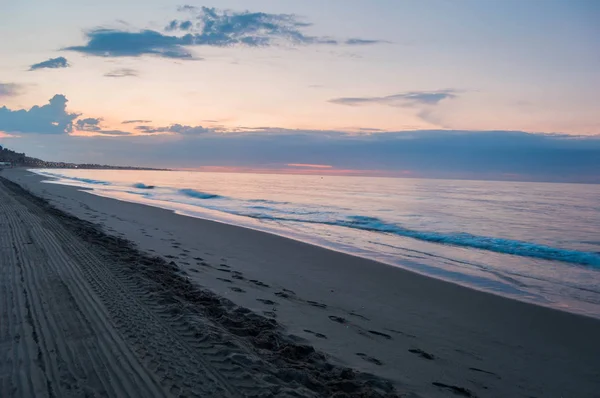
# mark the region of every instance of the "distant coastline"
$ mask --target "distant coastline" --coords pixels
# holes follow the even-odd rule
[[[57,162],[45,161],[40,159],[27,156],[25,153],[19,153],[0,146],[0,169],[7,167],[45,168],[62,169],[95,169],[118,170],[127,170],[170,171],[170,169],[160,168],[155,168],[131,166],[123,166],[107,165],[88,163],[83,164],[64,162]]]

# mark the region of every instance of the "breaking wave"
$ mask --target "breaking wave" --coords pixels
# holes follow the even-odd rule
[[[136,183],[132,185],[132,187],[140,189],[153,189],[156,187],[152,185],[147,185],[143,183]]]
[[[482,250],[518,256],[563,262],[600,268],[600,253],[563,249],[531,242],[477,235],[464,232],[450,233],[409,229],[395,223],[390,223],[375,217],[356,215],[345,215],[339,208],[334,211],[326,211],[322,208],[317,208],[295,203],[262,199],[245,199],[223,196],[191,189],[182,189],[163,187],[159,190],[152,190],[156,187],[139,182],[130,186],[147,192],[126,192],[152,199],[191,204],[178,196],[202,200],[221,199],[214,202],[206,203],[195,201],[194,205],[221,212],[255,219],[276,221],[283,223],[288,222],[334,226],[395,235],[434,243]],[[47,172],[36,171],[40,174],[68,181],[97,185],[119,187],[106,181],[75,177]]]
[[[55,173],[45,172],[38,172],[39,174],[50,177],[65,180],[80,182],[88,184],[101,185],[108,186],[113,184],[109,182],[101,180],[90,179],[63,175]]]
[[[214,199],[223,198],[225,197],[215,194],[213,194],[197,191],[193,189],[180,189],[178,192],[186,196],[198,199]]]
[[[288,218],[284,217],[275,217],[264,214],[244,214],[250,217],[260,219],[309,223],[338,226],[374,232],[387,233],[434,243],[471,248],[519,256],[571,263],[596,267],[600,267],[600,254],[556,248],[529,242],[484,236],[480,236],[462,232],[454,233],[446,233],[411,230],[395,224],[387,223],[377,218],[362,216],[350,216],[333,221]]]

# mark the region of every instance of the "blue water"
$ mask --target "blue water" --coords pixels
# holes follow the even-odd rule
[[[172,172],[85,170],[45,170],[36,172],[52,178],[55,182],[89,188],[99,195],[171,209],[185,215],[215,220],[267,231],[377,260],[482,290],[594,316],[600,316],[600,185],[433,180],[351,177]]]

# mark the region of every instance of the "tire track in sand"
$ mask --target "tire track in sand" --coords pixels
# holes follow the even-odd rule
[[[40,224],[39,219],[0,189],[0,213],[4,222],[3,249],[10,245],[10,257],[1,267],[13,275],[12,284],[3,297],[2,308],[17,310],[10,319],[13,326],[10,333],[13,341],[24,340],[25,347],[12,347],[12,367],[9,374],[4,375],[0,396],[66,397],[88,395],[133,396],[165,396],[158,384],[152,381],[152,376],[132,377],[142,369],[117,334],[102,318],[102,310],[97,303],[92,305],[90,294],[84,294],[86,285],[80,283],[72,271],[72,263],[66,252],[49,253],[47,248],[49,240]],[[28,381],[32,367],[37,368],[39,375]],[[75,296],[81,299],[78,306]]]
[[[0,178],[0,224],[4,232],[0,237],[0,272],[11,282],[0,284],[0,317],[0,355],[10,360],[0,364],[0,396],[28,397],[111,396],[187,396],[191,397],[278,396],[312,397],[329,396],[342,391],[349,396],[397,396],[389,382],[332,365],[311,347],[296,344],[282,334],[277,324],[205,291],[199,290],[178,273],[178,269],[160,259],[146,257],[131,247],[128,242],[104,234],[92,225],[53,208],[44,201],[29,194],[15,184]]]

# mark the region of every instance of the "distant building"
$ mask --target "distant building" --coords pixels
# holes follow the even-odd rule
[[[7,167],[11,167],[12,165],[12,163],[10,162],[0,162],[0,168]]]

